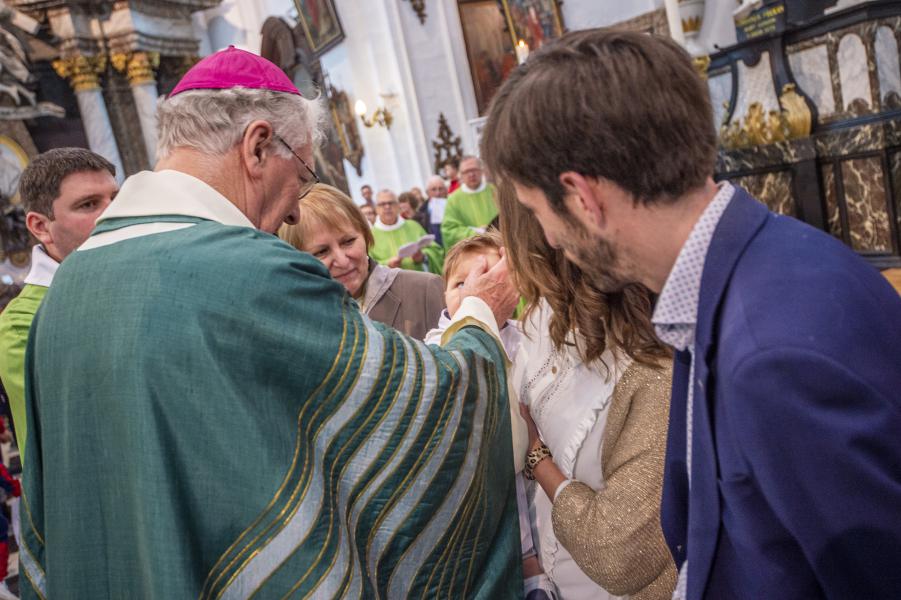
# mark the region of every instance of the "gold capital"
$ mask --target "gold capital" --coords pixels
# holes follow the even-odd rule
[[[160,61],[160,56],[158,52],[148,52],[141,51],[130,53],[119,53],[115,54],[110,58],[115,69],[120,72],[125,72],[131,86],[136,86],[151,83],[155,83],[155,70],[159,67]]]
[[[85,56],[81,54],[52,61],[52,65],[56,73],[61,77],[68,80],[75,92],[99,89],[99,75],[105,71],[107,62],[106,55]]]

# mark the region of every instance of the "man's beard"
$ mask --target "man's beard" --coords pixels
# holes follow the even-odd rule
[[[576,264],[592,285],[601,291],[607,293],[619,292],[627,285],[633,282],[626,273],[616,251],[610,242],[592,237],[580,222],[571,222],[572,233],[571,242],[563,245],[564,249],[569,259]]]

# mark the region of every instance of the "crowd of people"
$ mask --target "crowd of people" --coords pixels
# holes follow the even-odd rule
[[[684,50],[669,40],[638,34],[585,29],[546,45],[511,73],[491,103],[480,156],[466,156],[408,192],[361,188],[361,202],[318,180],[312,161],[323,111],[317,101],[303,98],[277,66],[233,47],[199,61],[159,106],[159,164],[116,185],[114,167],[88,149],[53,149],[32,161],[19,183],[29,229],[38,240],[26,289],[0,314],[0,378],[10,398],[16,435],[23,449],[22,596],[29,598],[266,598],[283,597],[609,599],[893,598],[901,591],[901,298],[875,270],[830,235],[771,212],[739,187],[713,180],[716,140],[709,97]]]

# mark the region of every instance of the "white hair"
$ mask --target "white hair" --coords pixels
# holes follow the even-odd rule
[[[255,120],[262,120],[271,124],[275,132],[294,148],[310,144],[317,146],[324,139],[323,124],[325,113],[320,99],[307,99],[295,94],[238,87],[218,90],[195,90],[184,92],[161,102],[158,108],[158,156],[163,159],[178,147],[188,147],[211,155],[220,156],[225,154],[240,141],[248,125]],[[275,144],[275,153],[287,158],[291,153],[281,144]]]
[[[442,185],[446,185],[445,180],[441,176],[437,175],[432,175],[427,179],[426,184],[426,190],[430,187],[432,183],[439,183]]]

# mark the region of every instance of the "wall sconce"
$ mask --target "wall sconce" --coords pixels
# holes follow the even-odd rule
[[[365,104],[362,100],[357,100],[355,104],[355,112],[361,119],[363,123],[367,128],[371,128],[376,125],[389,129],[393,121],[393,114],[385,107],[380,107],[375,110],[370,118],[366,118],[367,108]]]

